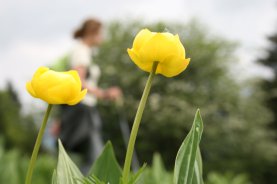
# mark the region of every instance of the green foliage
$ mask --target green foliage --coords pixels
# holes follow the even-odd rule
[[[105,146],[103,151],[101,155],[99,157],[94,163],[91,170],[90,174],[91,176],[95,176],[105,183],[119,183],[122,172],[120,167],[115,157],[113,149],[111,142],[108,142]]]
[[[155,153],[153,159],[152,166],[147,168],[144,174],[142,175],[144,176],[143,179],[144,184],[173,184],[173,173],[168,172],[164,166],[161,156],[157,153]]]
[[[133,117],[143,89],[146,78],[145,72],[139,70],[127,55],[126,48],[130,48],[135,34],[142,28],[146,27],[153,31],[163,31],[168,28],[170,32],[178,33],[186,49],[187,56],[192,60],[186,71],[174,78],[166,78],[159,76],[154,79],[153,86],[141,125],[136,147],[139,159],[151,163],[153,152],[160,152],[167,168],[172,169],[176,152],[181,143],[184,132],[189,132],[190,124],[183,122],[191,122],[196,107],[202,108],[202,115],[207,125],[201,146],[206,173],[213,170],[222,172],[230,170],[237,173],[243,172],[248,173],[255,183],[260,183],[267,178],[266,174],[271,163],[275,163],[277,159],[277,147],[273,140],[272,131],[268,129],[268,123],[271,119],[272,115],[264,105],[265,94],[253,82],[238,83],[229,72],[230,66],[237,64],[234,52],[237,45],[210,33],[206,27],[195,22],[191,22],[185,25],[170,23],[144,24],[140,22],[125,23],[115,22],[110,24],[108,28],[106,41],[100,49],[95,61],[100,65],[103,74],[101,83],[102,87],[118,85],[123,89],[125,101],[123,112],[129,123],[133,123]],[[100,109],[105,122],[106,139],[112,139],[115,146],[115,151],[120,161],[123,161],[124,154],[122,138],[118,134],[119,130],[117,113],[118,109],[109,104],[102,103]]]
[[[121,176],[121,170],[116,160],[114,155],[112,146],[110,142],[107,143],[102,153],[99,157],[94,163],[91,170],[90,176],[86,177],[83,176],[80,171],[74,163],[67,154],[63,147],[61,142],[59,140],[59,157],[58,161],[57,168],[54,172],[52,178],[52,184],[93,184],[118,183]]]
[[[203,130],[203,123],[200,115],[200,111],[198,110],[197,110],[192,128],[184,141],[181,146],[178,152],[175,163],[174,174],[174,184],[201,184],[203,183],[202,174],[202,164],[200,159],[196,161],[197,156],[197,152],[201,152],[199,150],[199,145],[201,138]]]
[[[5,150],[3,146],[3,139],[0,139],[0,183],[17,184],[24,184],[27,167],[29,162],[29,158],[25,155],[23,155],[20,151],[16,149],[12,149],[8,151]],[[49,184],[51,181],[51,173],[54,168],[55,164],[55,159],[50,156],[44,155],[40,155],[40,156],[37,161],[36,165],[33,179],[33,183],[42,184]]]
[[[17,95],[14,91],[11,85],[8,85],[7,89],[0,91],[0,133],[5,139],[5,143],[4,148],[10,149],[15,147],[23,151],[28,151],[32,150],[33,142],[35,139],[35,129],[34,125],[33,120],[30,116],[23,116],[21,113],[20,103],[18,100]]]
[[[59,139],[59,155],[58,160],[57,169],[58,170],[54,171],[54,178],[52,181],[52,183],[59,184],[75,184],[82,183],[77,179],[82,179],[83,177],[82,173],[81,173],[77,167],[69,157],[63,147]]]
[[[162,160],[159,154],[155,154],[153,158],[153,160],[152,167],[148,167],[144,173],[143,175],[144,177],[144,181],[143,179],[144,184],[173,184],[173,173],[172,173],[168,171],[164,168]],[[250,182],[249,177],[245,174],[235,174],[228,172],[224,173],[226,174],[221,174],[216,172],[212,172],[208,174],[207,179],[205,183],[208,184],[250,184],[253,182]]]
[[[270,127],[274,130],[276,145],[277,143],[277,31],[276,33],[269,37],[268,39],[270,43],[270,47],[266,50],[267,53],[264,58],[260,58],[258,61],[262,64],[271,69],[274,75],[272,79],[262,81],[262,87],[266,94],[266,103],[267,105],[273,113],[273,117],[270,123]],[[266,167],[270,168],[268,174],[267,172],[268,177],[266,178],[274,178],[275,183],[277,183],[277,177],[276,173],[277,167],[277,162],[276,160],[271,163],[271,164]]]
[[[69,57],[67,53],[66,55],[65,55],[57,60],[57,61],[54,62],[52,66],[50,66],[51,69],[57,71],[66,71],[70,69],[69,62]]]
[[[214,173],[216,172],[210,172],[207,179],[207,184],[251,184],[251,183],[248,178],[247,175],[243,174],[234,175],[234,174],[228,172],[224,174]]]
[[[97,177],[93,176],[89,176],[88,178],[84,178],[82,181],[83,184],[105,184],[105,182],[100,181]]]
[[[105,146],[101,154],[94,163],[88,177],[84,177],[65,151],[60,141],[59,142],[59,158],[57,168],[53,173],[52,184],[119,184],[123,184],[121,179],[122,175],[121,169],[115,157],[111,142],[108,142]],[[176,158],[176,164],[174,172],[174,183],[183,184],[202,184],[202,162],[199,147],[201,137],[203,130],[203,123],[198,109],[191,129],[180,148]],[[137,184],[141,183],[148,184],[160,184],[164,183],[168,184],[173,183],[173,179],[172,175],[168,174],[164,168],[163,164],[159,155],[155,155],[153,165],[153,170],[149,169],[144,173],[146,166],[145,164],[139,169],[137,173],[133,174],[127,184]]]
[[[134,174],[130,176],[130,178],[129,183],[132,184],[137,184],[141,183],[141,178],[143,177],[141,177],[144,172],[146,168],[146,164],[142,164],[144,165]]]

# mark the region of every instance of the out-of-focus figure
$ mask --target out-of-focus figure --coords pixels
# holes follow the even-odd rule
[[[97,108],[97,103],[98,99],[111,100],[117,100],[121,95],[121,90],[117,87],[112,87],[105,90],[98,87],[98,81],[101,74],[101,70],[97,64],[93,62],[93,58],[94,50],[103,42],[102,27],[101,22],[95,19],[88,19],[75,31],[73,36],[77,41],[76,45],[68,56],[68,64],[70,69],[77,70],[81,79],[83,87],[88,89],[88,93],[82,102],[74,106],[62,106],[61,111],[61,119],[60,123],[55,123],[52,132],[56,133],[61,140],[67,150],[74,153],[80,154],[84,163],[84,172],[87,172],[93,161],[95,160],[102,150],[103,144],[101,133],[102,122]]]

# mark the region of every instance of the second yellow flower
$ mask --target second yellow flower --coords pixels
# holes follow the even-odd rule
[[[130,57],[137,66],[143,70],[149,72],[151,71],[153,63],[158,62],[159,63],[156,71],[157,74],[161,74],[167,77],[172,77],[177,75],[184,71],[188,65],[190,60],[189,58],[185,58],[185,50],[180,40],[178,35],[174,35],[166,32],[162,33],[152,32],[147,29],[142,29],[137,35],[133,43],[133,48],[127,50]]]

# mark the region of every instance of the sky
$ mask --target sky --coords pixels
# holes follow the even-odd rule
[[[30,80],[32,75],[39,66],[48,65],[64,54],[69,51],[73,44],[71,37],[71,33],[85,18],[92,17],[96,17],[105,22],[118,19],[123,21],[135,19],[140,19],[153,22],[162,20],[169,21],[177,21],[183,23],[195,18],[208,27],[210,32],[221,36],[231,41],[238,42],[240,45],[237,51],[238,58],[241,64],[235,68],[238,77],[244,78],[258,76],[269,78],[273,75],[269,69],[258,66],[254,61],[259,57],[265,56],[265,49],[270,46],[265,38],[277,30],[277,0],[97,0],[55,0],[0,0],[0,89],[5,87],[7,80],[11,81],[16,89],[21,92],[20,97],[23,103],[30,103],[32,98],[26,93],[25,86],[26,81]]]

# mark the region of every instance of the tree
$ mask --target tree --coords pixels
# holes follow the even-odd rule
[[[246,172],[255,183],[263,183],[268,164],[275,160],[277,151],[271,132],[267,128],[272,115],[263,104],[265,95],[254,83],[249,82],[245,85],[238,84],[233,78],[229,71],[229,66],[235,64],[236,57],[234,56],[235,44],[208,32],[206,27],[194,22],[185,25],[181,24],[164,23],[150,24],[146,25],[140,22],[125,23],[115,22],[108,27],[107,40],[100,49],[98,55],[95,59],[102,69],[103,75],[101,82],[101,86],[119,85],[123,89],[125,101],[123,111],[129,123],[131,124],[147,77],[146,73],[138,69],[128,56],[126,50],[131,47],[134,36],[141,28],[147,27],[154,31],[163,31],[167,29],[173,33],[178,33],[186,49],[187,56],[191,58],[191,62],[187,70],[177,77],[171,78],[156,76],[154,80],[152,89],[142,122],[136,147],[142,160],[146,160],[150,164],[153,152],[160,152],[167,168],[171,169],[179,145],[188,132],[194,113],[197,108],[201,109],[205,127],[201,146],[204,162],[204,170],[206,174],[212,170],[219,171]],[[117,154],[122,161],[124,155],[123,144],[118,126],[118,110],[114,105],[101,103],[100,110],[106,123],[105,128],[106,138],[114,141]]]
[[[266,97],[267,103],[267,105],[273,113],[273,118],[271,122],[270,123],[270,127],[275,131],[275,135],[277,135],[277,32],[276,34],[268,38],[271,44],[271,46],[267,51],[267,56],[263,58],[258,60],[260,63],[268,67],[273,70],[274,75],[272,79],[263,81],[262,86],[264,90],[266,93],[267,99]],[[274,173],[277,169],[277,163],[276,161],[272,163],[270,169],[274,172],[268,174],[269,176],[267,177],[273,177],[277,178],[276,173]],[[277,137],[275,137],[275,141],[277,142]]]
[[[273,112],[274,116],[272,123],[271,121],[271,125],[277,132],[277,32],[276,34],[268,38],[271,43],[271,47],[267,50],[267,55],[266,57],[259,60],[259,62],[268,67],[271,68],[274,73],[274,77],[273,78],[269,80],[265,80],[263,85],[264,89],[267,93],[268,97],[267,99],[267,103],[269,107]]]
[[[21,108],[19,100],[15,91],[9,82],[7,89],[0,91],[0,135],[5,141],[4,148],[10,149],[16,147],[23,151],[31,152],[32,148],[35,138],[35,129],[33,120],[31,116],[26,116],[21,114]]]

